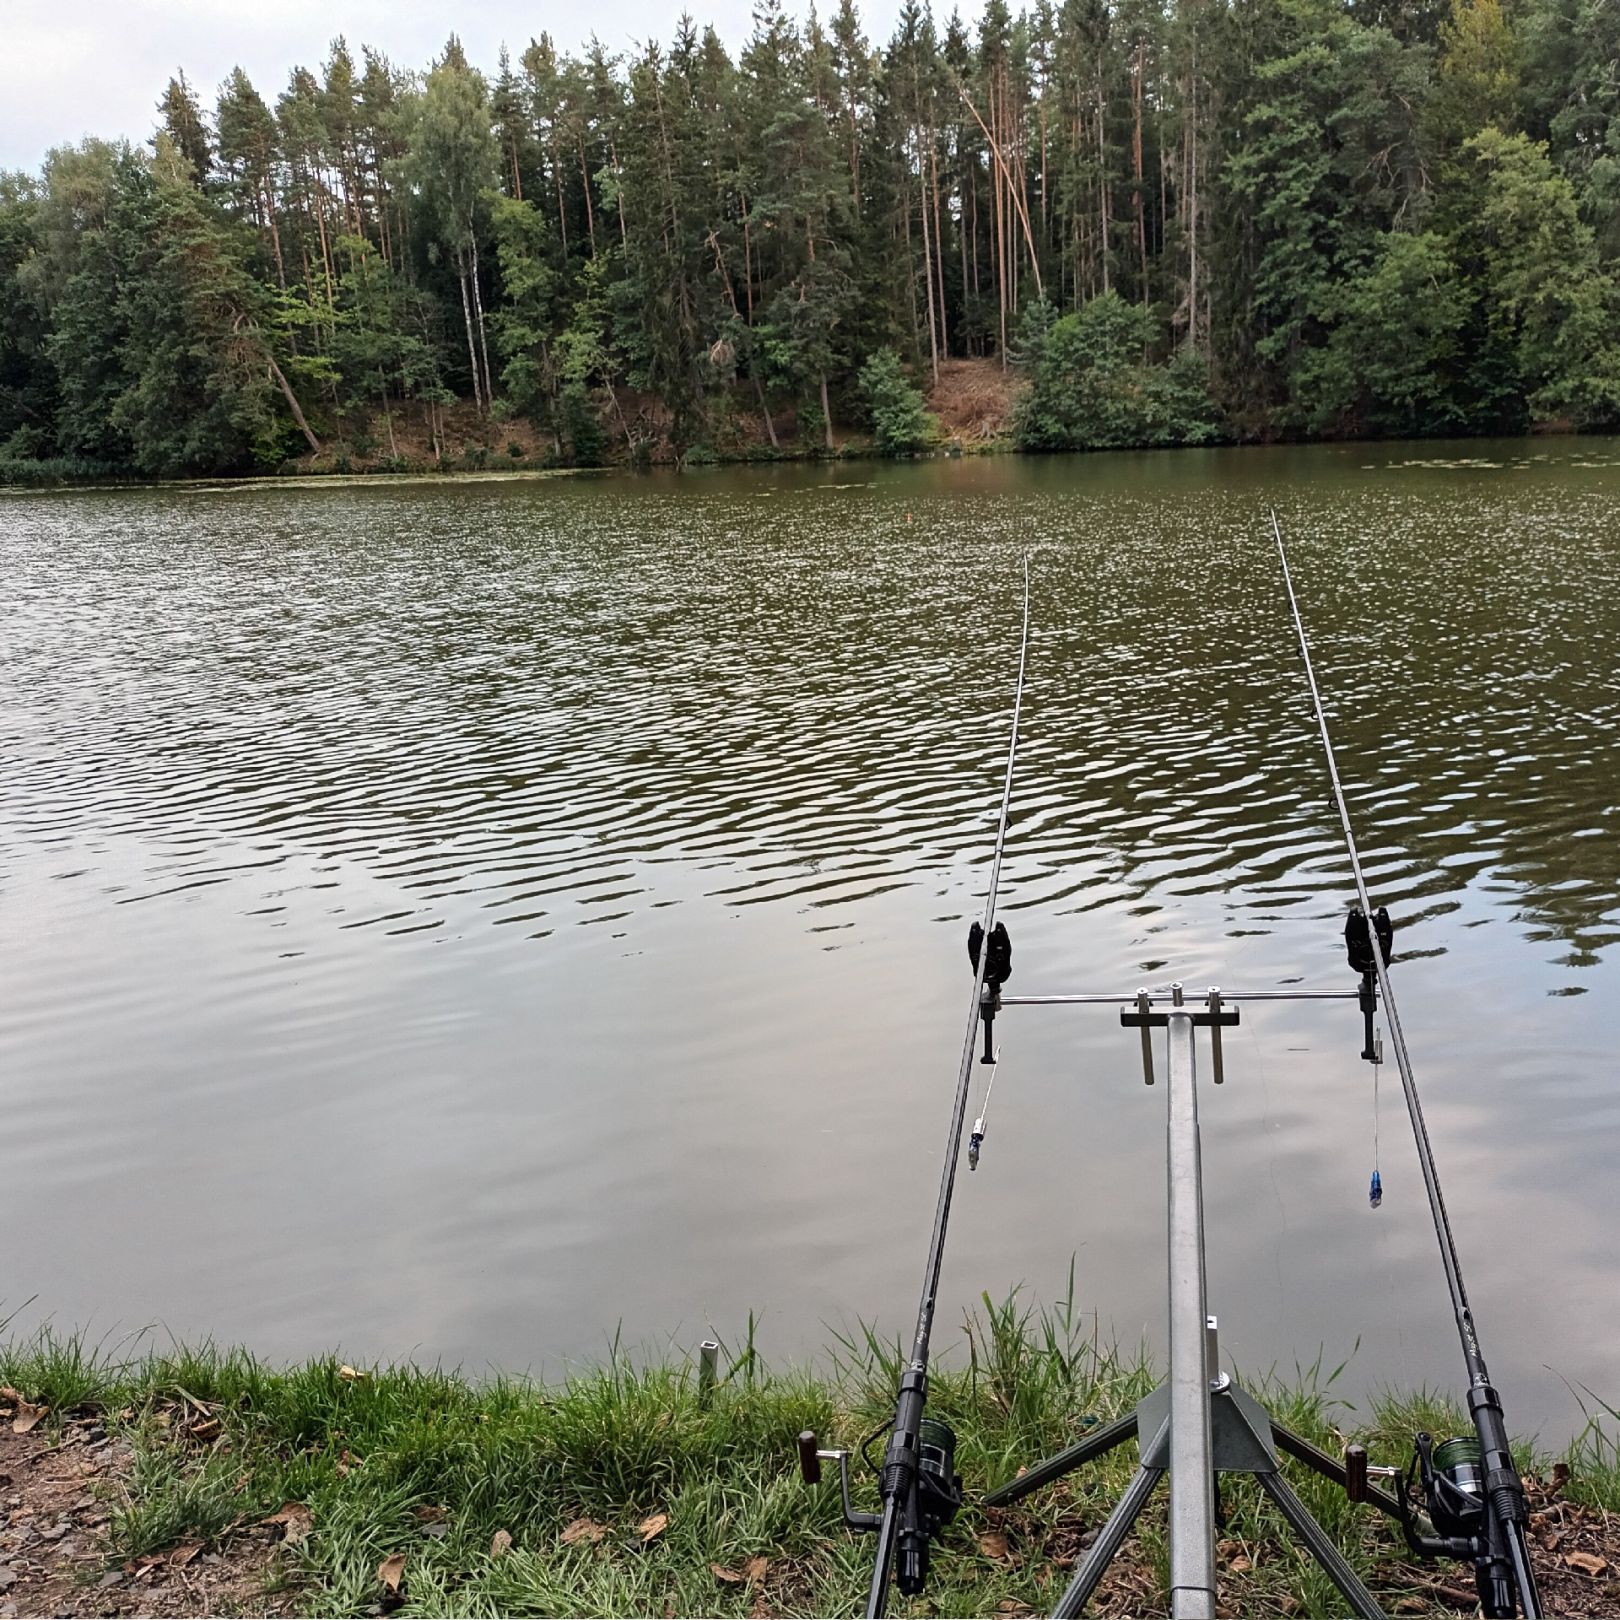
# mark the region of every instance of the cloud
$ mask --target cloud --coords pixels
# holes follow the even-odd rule
[[[611,51],[626,51],[638,40],[670,37],[680,9],[661,0],[624,0],[609,12],[500,0],[465,8],[405,0],[280,0],[273,6],[234,0],[79,0],[70,8],[40,0],[0,0],[0,168],[34,170],[50,148],[91,135],[145,142],[156,124],[155,107],[170,77],[181,67],[209,110],[219,83],[239,64],[271,103],[295,65],[320,66],[334,37],[343,34],[357,57],[362,43],[381,50],[401,68],[423,68],[455,30],[475,63],[493,71],[503,41],[516,52],[541,31],[549,31],[561,49],[579,49],[595,31]],[[751,0],[714,0],[691,7],[700,24],[712,22],[734,50],[750,30]],[[868,35],[881,39],[892,29],[900,0],[875,0],[862,11]],[[980,0],[966,0],[963,15],[977,16]]]

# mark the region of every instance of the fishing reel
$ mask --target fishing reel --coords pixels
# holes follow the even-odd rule
[[[1004,924],[999,922],[994,925],[987,938],[982,924],[976,921],[971,926],[968,937],[968,955],[975,974],[979,970],[981,951],[986,955],[980,1002],[980,1013],[984,1028],[984,1045],[981,1063],[992,1064],[995,1060],[993,1045],[993,1021],[1000,1008],[1000,989],[1010,977],[1012,969],[1012,955],[1010,937]]]
[[[1404,1538],[1415,1555],[1427,1560],[1447,1558],[1474,1563],[1479,1600],[1485,1616],[1511,1616],[1517,1613],[1512,1582],[1500,1531],[1489,1510],[1481,1443],[1476,1436],[1456,1437],[1437,1444],[1428,1433],[1420,1432],[1414,1437],[1414,1456],[1396,1494]],[[1435,1534],[1425,1534],[1413,1509],[1414,1498],[1420,1499]]]
[[[896,1550],[896,1582],[904,1596],[916,1596],[923,1590],[927,1578],[930,1544],[955,1517],[963,1502],[963,1481],[955,1471],[956,1434],[943,1420],[924,1417],[918,1425],[915,1451],[892,1438],[882,1469],[885,1494],[894,1488],[905,1494]],[[821,1483],[823,1459],[838,1464],[842,1516],[847,1527],[857,1532],[877,1532],[882,1524],[882,1515],[858,1510],[852,1506],[849,1477],[850,1451],[818,1449],[815,1432],[806,1430],[798,1438],[801,1475],[808,1485]]]
[[[1359,906],[1353,906],[1347,917],[1344,934],[1349,967],[1361,977],[1359,1003],[1364,1019],[1364,1047],[1362,1059],[1376,1064],[1382,1060],[1375,1036],[1374,1025],[1377,997],[1375,946],[1384,966],[1389,966],[1392,954],[1393,926],[1386,907],[1379,907],[1370,920]]]

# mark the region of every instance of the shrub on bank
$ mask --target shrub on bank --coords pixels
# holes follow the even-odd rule
[[[65,456],[41,458],[0,456],[0,485],[43,487],[62,483],[100,481],[129,476],[128,472],[112,464],[79,457]]]
[[[1031,385],[1018,402],[1014,416],[1014,442],[1020,450],[1047,451],[1205,444],[1217,437],[1216,414],[1202,357],[1192,350],[1181,350],[1164,363],[1148,358],[1157,328],[1150,310],[1111,291],[1088,302],[1079,312],[1052,319],[1050,306],[1035,305],[1020,337],[1021,356],[1031,366]]]
[[[938,438],[938,420],[927,411],[921,392],[906,378],[896,351],[885,347],[869,357],[859,372],[857,388],[872,427],[873,445],[882,455],[893,456],[911,454],[926,448]]]

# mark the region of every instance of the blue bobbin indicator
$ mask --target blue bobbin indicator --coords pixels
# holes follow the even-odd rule
[[[1369,1206],[1375,1209],[1379,1207],[1383,1196],[1380,1171],[1375,1170],[1372,1175],[1369,1191]]]

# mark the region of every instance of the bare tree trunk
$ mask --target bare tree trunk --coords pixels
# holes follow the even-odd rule
[[[905,260],[908,272],[907,285],[911,317],[913,342],[915,342],[919,319],[916,295],[912,240],[911,209],[908,175],[903,183],[902,214],[904,226]]]
[[[971,353],[971,340],[968,247],[968,216],[967,197],[959,179],[958,187],[961,216],[958,228],[962,293],[962,330],[965,340],[964,349]]]
[[[977,186],[978,166],[975,158],[969,177],[969,190],[972,216],[971,229],[971,250],[969,257],[971,267],[973,296],[976,305],[981,299],[977,205]],[[978,353],[983,358],[983,341],[980,335]]]
[[[850,134],[850,159],[853,205],[858,215],[861,204],[858,125],[853,72],[850,77],[848,111]]]
[[[1042,95],[1039,105],[1040,133],[1040,175],[1042,234],[1042,245],[1049,247],[1048,194],[1047,172],[1048,158],[1048,142],[1046,96],[1046,86],[1043,81]]]
[[[985,129],[985,139],[990,143],[991,159],[995,165],[991,171],[991,180],[995,181],[996,259],[996,318],[1000,323],[1000,336],[996,342],[1003,372],[1008,364],[1008,254],[1006,250],[1006,176],[995,136]],[[990,78],[990,126],[996,124],[996,78]]]
[[[627,247],[627,231],[623,199],[623,192],[616,152],[616,144],[610,135],[609,142],[609,155],[616,183],[615,187],[617,204],[617,210],[621,233],[621,247]]]
[[[482,306],[476,236],[471,241],[471,280],[482,364],[485,399],[493,406],[493,387],[487,347],[487,336],[485,314]]]
[[[930,248],[929,208],[926,191],[920,194],[923,254],[927,296],[926,302],[933,383],[937,388],[939,380],[939,351],[936,322],[934,268]],[[919,171],[923,166],[919,151]],[[914,139],[917,133],[914,126]]]
[[[593,259],[597,253],[597,246],[594,229],[594,213],[591,195],[591,187],[582,132],[577,132],[577,137],[583,188],[586,206],[588,229]]]
[[[315,196],[315,212],[321,253],[327,290],[328,308],[329,312],[335,310],[335,287],[332,264],[325,223],[325,211],[322,201],[321,189],[317,180]]]
[[[556,157],[556,144],[554,138],[552,142],[552,162],[557,200],[561,252],[565,264],[568,256],[568,243],[561,166]]]
[[[751,244],[751,235],[748,217],[749,204],[746,194],[740,194],[740,204],[743,216],[744,276],[745,302],[747,313],[747,324],[752,328],[753,320],[753,274]]]
[[[1099,162],[1098,181],[1102,285],[1105,295],[1110,289],[1109,261],[1111,226],[1109,211],[1105,107],[1100,70],[1095,86],[1098,122],[1097,139]]]
[[[457,259],[458,275],[463,306],[470,365],[475,396],[475,407],[482,415],[483,405],[479,364],[475,341],[472,315],[467,280],[467,270],[464,257],[458,252]]]
[[[949,336],[946,317],[945,275],[943,262],[945,246],[941,223],[937,151],[937,139],[934,130],[930,127],[929,139],[930,190],[934,221],[935,268],[938,285],[938,304],[941,349],[949,356]]]
[[[1190,252],[1189,267],[1188,336],[1190,344],[1196,349],[1199,345],[1198,322],[1198,165],[1197,138],[1197,81],[1195,60],[1191,89],[1191,103],[1192,117],[1189,126],[1188,214]]]
[[[1143,164],[1142,99],[1143,58],[1144,46],[1140,41],[1137,47],[1133,78],[1133,202],[1136,219],[1140,269],[1141,297],[1145,307],[1149,302],[1149,278],[1145,207],[1143,193],[1144,179]]]
[[[383,373],[379,370],[377,374],[388,434],[391,458],[398,460],[398,449],[389,402],[386,382]]]
[[[958,83],[958,93],[986,137],[994,164],[994,178],[999,177],[1005,207],[997,206],[997,224],[1002,222],[1003,210],[1005,215],[1005,229],[999,233],[1002,239],[999,251],[1000,263],[1005,266],[1009,252],[1007,240],[1010,236],[1015,218],[1021,226],[1028,248],[1038,297],[1045,296],[1028,208],[1012,184],[1001,146],[974,106],[963,87]],[[992,124],[995,119],[995,102],[991,103]]]
[[[295,422],[313,453],[319,456],[323,451],[323,445],[311,429],[296,397],[284,373],[273,357],[266,352],[266,359],[271,372],[286,400]]]
[[[829,394],[826,376],[824,372],[820,377],[819,384],[820,397],[824,423],[824,437],[825,447],[829,453],[835,450],[831,421]]]
[[[779,440],[763,386],[762,381],[756,373],[753,378],[762,415],[772,448],[779,449]]]
[[[268,226],[279,287],[286,291],[286,277],[275,207],[273,189],[267,165],[261,169],[256,190],[263,207],[265,219]]]

